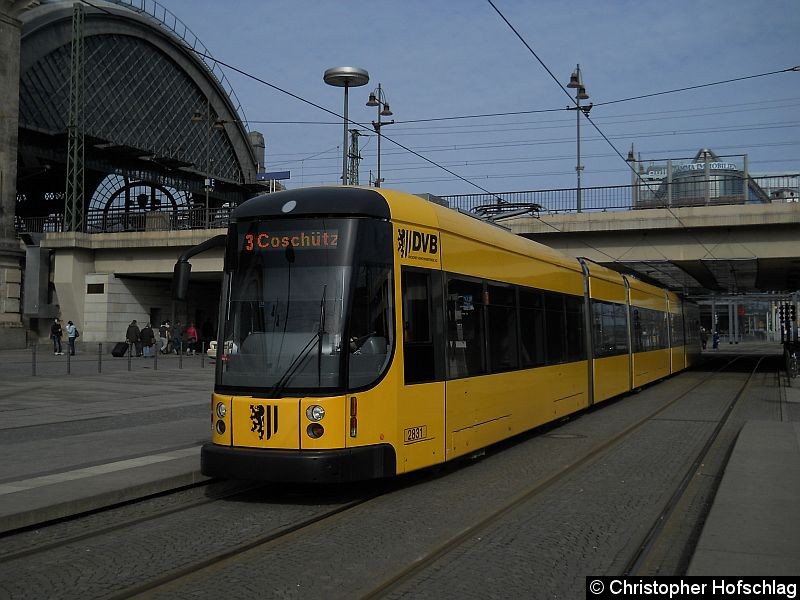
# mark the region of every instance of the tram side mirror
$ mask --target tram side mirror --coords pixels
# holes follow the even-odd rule
[[[187,297],[188,287],[192,265],[187,261],[182,261],[180,260],[175,264],[172,283],[172,299],[178,301],[185,301]]]

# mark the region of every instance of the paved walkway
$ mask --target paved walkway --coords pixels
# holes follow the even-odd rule
[[[156,359],[100,357],[81,348],[75,357],[53,356],[51,348],[39,347],[34,361],[33,351],[0,351],[0,451],[5,459],[0,462],[0,532],[82,512],[199,481],[199,446],[210,437],[209,405],[215,364],[202,357],[160,356]]]
[[[210,436],[209,403],[215,365],[203,357],[158,356],[158,360],[138,358],[113,358],[80,348],[77,357],[53,356],[50,348],[39,348],[35,364],[32,351],[0,351],[0,447],[4,460],[0,462],[0,532],[82,512],[199,481],[199,447]],[[800,573],[800,430],[800,422],[750,421],[743,427],[717,493],[688,573],[696,575],[777,575]],[[800,378],[784,390],[786,403],[795,415],[800,408]],[[719,352],[738,353],[752,349],[722,347]],[[775,351],[773,346],[757,350]]]
[[[732,576],[797,575],[800,571],[800,423],[749,421],[743,427],[728,463],[688,571],[688,575]],[[796,387],[788,390],[787,400],[800,404],[800,390]]]

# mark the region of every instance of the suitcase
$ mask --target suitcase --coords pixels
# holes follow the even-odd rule
[[[115,344],[111,352],[112,356],[117,357],[123,357],[127,354],[129,346],[128,342],[120,342]]]

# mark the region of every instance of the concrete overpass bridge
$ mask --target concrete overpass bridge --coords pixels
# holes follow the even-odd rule
[[[529,216],[521,216],[503,221],[514,232],[574,256],[582,256],[619,271],[629,273],[689,296],[701,296],[711,293],[734,294],[738,293],[791,292],[800,289],[800,203],[710,206]]]
[[[796,303],[800,283],[800,203],[775,204],[715,206],[597,212],[520,215],[501,221],[513,231],[574,256],[580,256],[669,288],[713,306],[706,316],[737,340],[749,330],[774,330],[774,323],[761,323],[769,309],[758,309],[759,317],[750,324],[740,322],[729,312],[758,299],[770,303],[793,298]],[[221,248],[193,258],[191,302],[177,305],[170,299],[170,284],[175,261],[182,252],[225,229],[169,229],[171,220],[153,221],[155,229],[132,232],[107,233],[55,232],[46,234],[38,250],[29,250],[27,281],[36,281],[34,252],[45,253],[52,258],[52,264],[40,257],[40,281],[51,279],[50,308],[83,325],[83,342],[119,340],[131,319],[158,321],[165,319],[215,322],[222,266]],[[46,264],[52,265],[52,272],[45,276]]]

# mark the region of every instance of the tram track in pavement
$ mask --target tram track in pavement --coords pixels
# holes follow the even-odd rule
[[[738,434],[738,427],[731,423],[732,417],[741,406],[741,402],[762,366],[766,357],[753,357],[756,363],[746,380],[730,402],[716,426],[690,465],[671,497],[652,524],[638,549],[629,560],[623,571],[624,576],[639,576],[664,574],[683,575],[687,568],[695,545],[733,448],[733,442]],[[681,504],[693,504],[701,506],[699,517],[690,531],[681,533],[674,532],[682,528],[676,515]],[[715,461],[708,460],[715,451],[720,458]],[[780,382],[780,368],[773,375]],[[706,467],[706,463],[717,462],[716,466]],[[727,439],[723,439],[723,433],[727,430]],[[670,572],[664,573],[665,567]]]
[[[391,597],[394,592],[399,592],[404,584],[419,576],[435,563],[445,558],[470,540],[479,539],[481,534],[522,506],[581,469],[590,465],[616,445],[639,429],[645,424],[671,408],[674,404],[690,395],[702,386],[710,384],[728,368],[740,361],[740,356],[726,362],[723,366],[657,409],[644,416],[567,466],[519,494],[497,510],[421,556],[402,569],[392,574],[369,592],[359,597],[366,599]],[[640,564],[657,544],[659,530],[658,525],[675,506],[677,500],[687,487],[686,481],[707,454],[709,449],[719,437],[719,433],[727,422],[728,418],[749,385],[761,362],[760,359],[747,380],[741,385],[712,434],[706,442],[668,503],[661,512],[636,553],[629,563],[631,569]]]
[[[7,531],[0,534],[0,564],[47,552],[51,550],[135,526],[221,500],[236,497],[258,487],[254,483],[205,481],[141,498],[129,500],[112,505]],[[186,499],[177,499],[181,495],[186,495]],[[168,504],[161,509],[158,504]]]
[[[383,494],[387,488],[398,485],[395,481],[371,482],[354,492],[352,486],[281,486],[280,490],[275,486],[258,482],[216,481],[212,480],[148,498],[131,501],[54,521],[4,533],[0,537],[0,597],[7,597],[60,598],[129,598],[143,595],[168,585],[177,580],[245,553],[249,550],[283,540],[299,531],[304,531]],[[122,532],[132,533],[137,528],[158,528],[162,523],[199,508],[205,515],[214,514],[215,506],[225,503],[258,503],[270,505],[280,512],[280,507],[301,507],[298,514],[265,533],[242,539],[215,552],[201,552],[201,558],[194,557],[190,563],[180,567],[164,566],[160,572],[150,571],[145,578],[137,578],[129,585],[117,585],[115,578],[107,569],[100,569],[101,576],[109,576],[109,582],[103,582],[103,589],[94,589],[83,584],[72,587],[56,584],[50,588],[21,592],[18,572],[12,567],[16,564],[49,564],[62,562],[53,556],[96,551],[110,536],[113,540]],[[190,498],[166,507],[137,508],[188,491],[193,492]],[[322,498],[323,510],[313,507],[303,508],[309,497]],[[164,524],[164,528],[174,528],[175,524]],[[75,570],[75,566],[67,566],[66,570]]]

